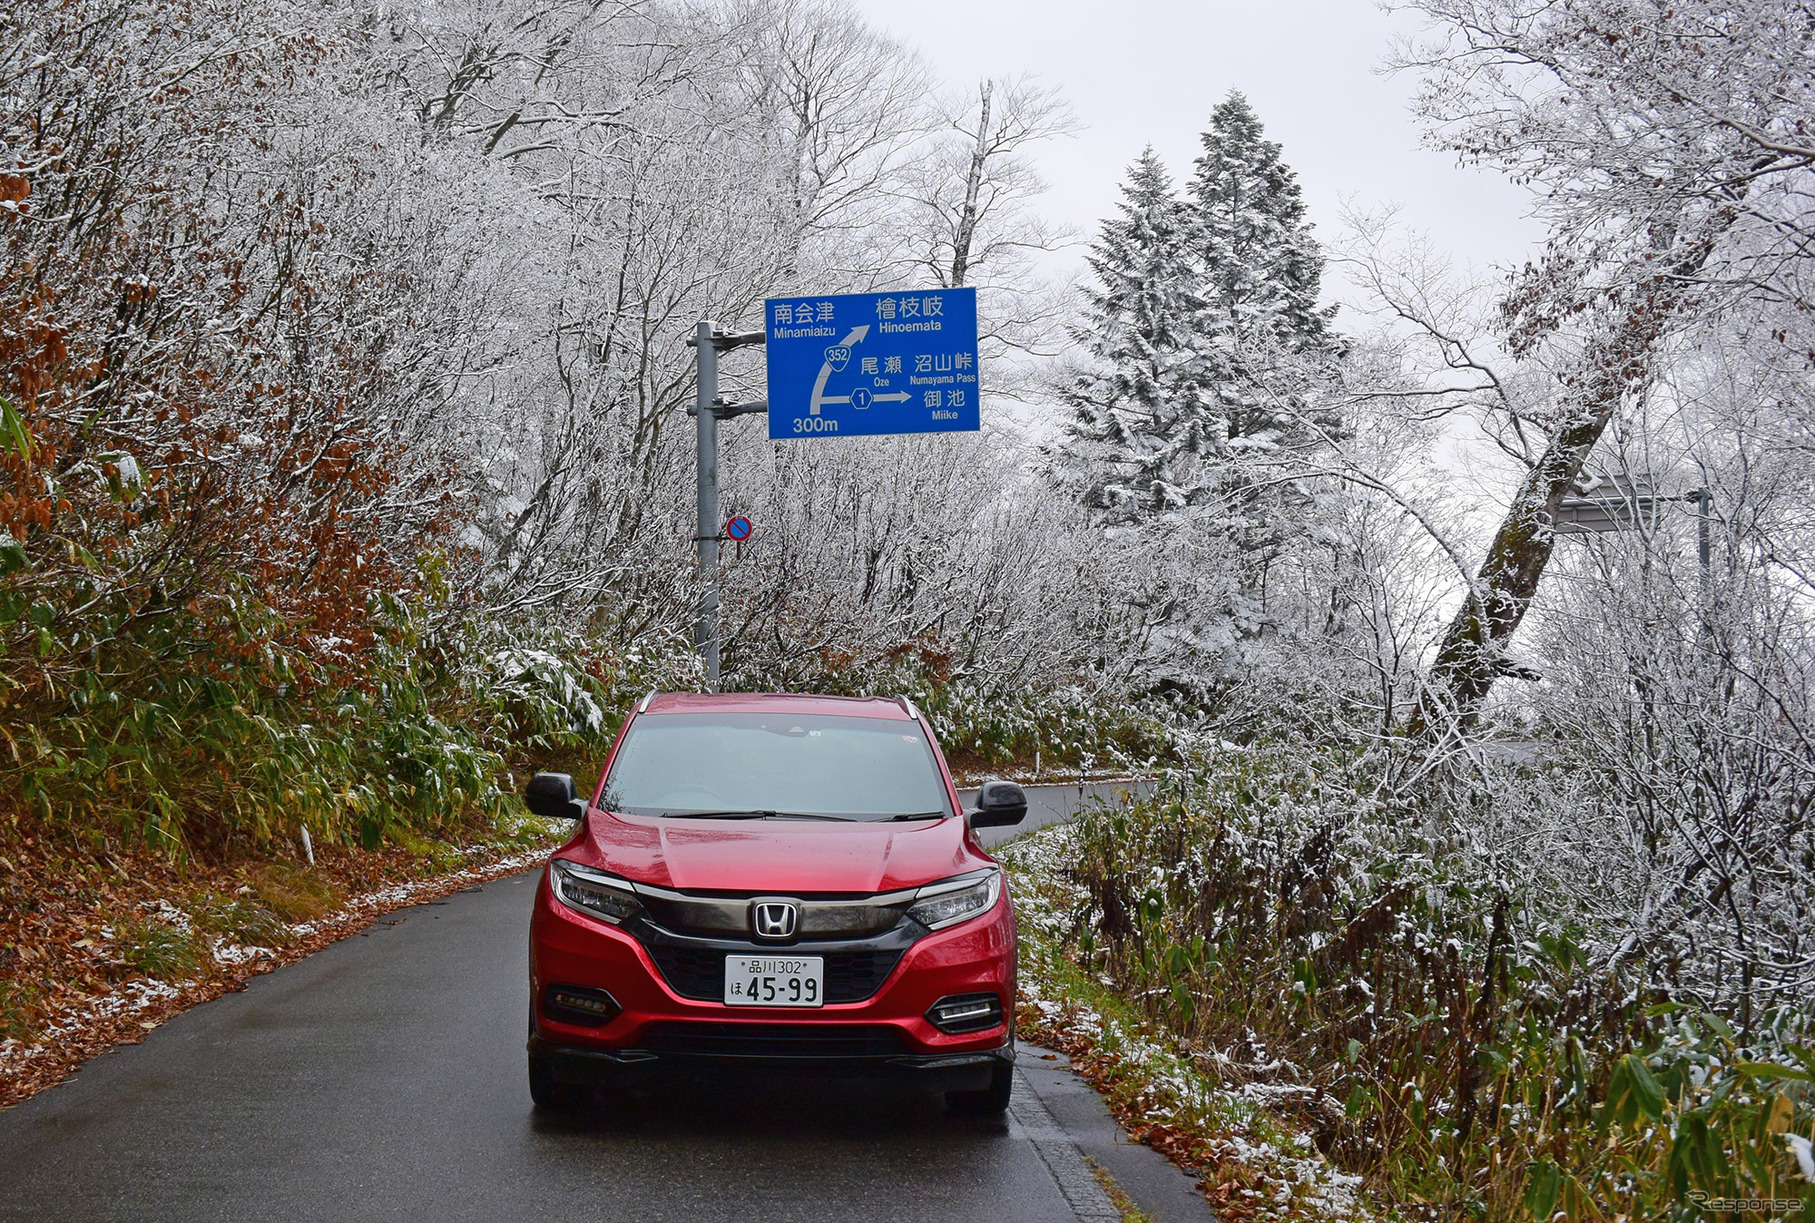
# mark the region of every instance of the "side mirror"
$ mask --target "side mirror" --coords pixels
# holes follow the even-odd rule
[[[551,819],[582,819],[586,812],[586,801],[575,796],[571,775],[561,773],[538,773],[529,781],[525,794],[526,805],[532,813]]]
[[[1023,788],[1015,782],[1002,780],[987,780],[980,788],[975,809],[967,815],[971,827],[988,827],[1011,826],[1021,823],[1027,812],[1027,799]]]

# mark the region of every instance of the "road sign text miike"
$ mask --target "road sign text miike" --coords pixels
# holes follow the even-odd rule
[[[980,429],[976,304],[974,288],[768,299],[765,308],[769,433],[771,439],[975,430]]]

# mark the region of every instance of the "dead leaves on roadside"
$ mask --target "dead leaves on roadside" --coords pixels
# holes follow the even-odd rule
[[[1019,1038],[1061,1051],[1069,1060],[1073,1070],[1099,1092],[1114,1117],[1131,1139],[1153,1148],[1198,1178],[1198,1186],[1214,1209],[1218,1219],[1233,1223],[1246,1223],[1257,1218],[1266,1198],[1259,1192],[1263,1178],[1259,1172],[1229,1155],[1227,1145],[1168,1123],[1151,1121],[1137,1110],[1127,1089],[1139,1070],[1103,1050],[1074,1028],[1043,1022],[1039,1009],[1024,1005],[1019,1008],[1018,1031]]]
[[[268,856],[209,864],[62,835],[20,821],[0,824],[0,1109],[65,1080],[82,1062],[116,1045],[135,1044],[178,1012],[246,986],[246,981],[356,932],[388,908],[417,904],[474,885],[476,868],[486,879],[516,867],[498,867],[501,852],[475,846],[439,859],[454,865],[437,870],[428,859],[396,846],[370,851],[318,844],[315,866]],[[439,875],[447,876],[400,899],[378,890]]]

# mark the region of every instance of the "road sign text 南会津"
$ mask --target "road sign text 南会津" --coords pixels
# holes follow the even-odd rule
[[[769,435],[772,439],[975,430],[980,429],[976,290],[963,287],[870,294],[774,298],[765,303]]]

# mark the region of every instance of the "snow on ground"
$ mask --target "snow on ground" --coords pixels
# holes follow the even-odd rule
[[[445,893],[453,885],[483,881],[522,870],[546,860],[549,852],[546,848],[511,855],[476,866],[381,888],[352,899],[335,913],[313,922],[298,923],[287,928],[292,935],[302,937],[341,925],[348,915],[360,913],[378,914],[400,908],[428,895]]]

